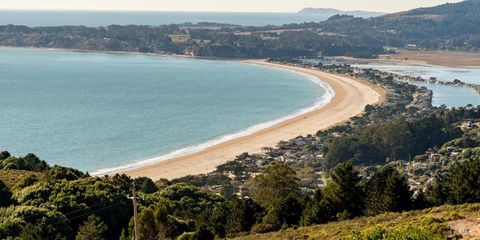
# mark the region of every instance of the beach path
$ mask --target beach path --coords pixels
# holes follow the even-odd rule
[[[301,135],[315,134],[318,131],[346,121],[352,117],[361,114],[367,104],[377,104],[385,99],[386,90],[380,87],[363,80],[353,79],[316,70],[270,63],[258,60],[246,61],[246,63],[287,69],[314,76],[329,84],[336,94],[329,103],[323,107],[282,122],[254,133],[224,142],[192,154],[167,160],[150,165],[124,171],[123,173],[133,177],[145,176],[157,180],[161,178],[171,179],[191,175],[208,173],[214,171],[217,166],[232,160],[237,156],[245,152],[254,153],[260,153],[263,147],[275,147],[278,142],[291,139]]]

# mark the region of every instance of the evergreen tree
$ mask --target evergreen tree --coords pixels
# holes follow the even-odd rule
[[[398,212],[412,208],[412,195],[407,181],[405,177],[397,171],[394,167],[386,166],[381,169],[374,174],[371,179],[367,182],[366,187],[365,211],[367,215],[376,215],[385,212]]]
[[[84,223],[79,229],[77,233],[76,240],[102,240],[104,239],[104,235],[108,227],[107,226],[104,222],[102,222],[100,218],[94,215],[90,215],[86,221]]]
[[[154,207],[155,224],[158,238],[166,238],[166,234],[168,221],[168,211],[166,207],[162,204],[159,204]]]
[[[158,232],[158,231],[155,219],[154,211],[150,208],[144,208],[140,213],[138,217],[138,224],[137,222],[139,237],[140,239],[149,240],[155,240],[157,236]]]
[[[203,213],[205,219],[204,223],[209,225],[212,230],[213,230],[214,234],[221,238],[225,238],[227,234],[227,224],[228,218],[230,214],[230,206],[228,202],[222,202],[216,207],[215,207],[212,212],[209,208]],[[197,225],[200,221],[201,220],[197,220]]]
[[[140,177],[133,180],[136,187],[139,192],[149,193],[153,193],[157,191],[158,189],[156,185],[150,178],[144,177]]]
[[[307,203],[304,210],[302,214],[302,219],[301,217],[300,225],[304,226],[308,226],[314,224],[318,224],[325,223],[329,221],[334,219],[334,216],[330,207],[324,197],[322,191],[318,188],[312,198],[307,200]]]
[[[11,156],[9,152],[7,151],[4,151],[0,152],[0,161],[4,160],[10,157]]]
[[[295,172],[286,164],[277,164],[267,167],[263,173],[255,177],[250,188],[253,199],[264,207],[270,207],[282,202],[291,197],[296,198],[300,198],[300,189],[298,183],[298,179]]]
[[[267,213],[264,218],[263,222],[272,226],[273,230],[277,230],[281,228],[294,226],[298,225],[299,222],[302,215],[303,209],[302,204],[295,198],[291,197],[287,199],[272,206],[267,209]]]
[[[453,164],[445,174],[438,175],[435,180],[435,184],[429,191],[431,200],[436,204],[458,204],[480,202],[480,158],[475,159],[462,160]]]
[[[251,199],[247,198],[243,199],[234,198],[233,200],[229,202],[229,207],[230,213],[227,220],[227,229],[228,233],[232,234],[244,232],[247,232],[251,230],[252,226],[261,220],[263,210],[261,206],[260,206]]]
[[[340,164],[331,171],[331,180],[324,189],[324,196],[334,213],[337,213],[337,218],[348,218],[362,215],[364,193],[360,183],[361,178],[359,177],[358,172],[354,170],[351,162],[349,162]]]

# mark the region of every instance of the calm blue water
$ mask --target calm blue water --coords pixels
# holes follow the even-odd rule
[[[420,76],[427,79],[431,77],[435,77],[440,80],[447,81],[452,81],[458,79],[464,82],[480,84],[480,68],[471,68],[455,67],[457,68],[429,65],[410,65],[388,64],[369,64],[367,65],[355,65],[361,67],[371,67],[383,71],[415,76]],[[474,90],[470,88],[445,86],[446,85],[441,85],[425,83],[417,83],[413,82],[412,84],[419,86],[425,86],[433,91],[433,105],[436,106],[445,105],[449,107],[456,107],[465,106],[472,103],[475,106],[480,105],[480,95]]]
[[[0,25],[11,24],[33,26],[51,26],[68,25],[103,26],[114,24],[125,25],[131,24],[142,25],[159,25],[168,24],[207,22],[224,23],[249,26],[281,25],[291,23],[316,22],[325,20],[332,16],[325,14],[308,14],[286,13],[232,13],[210,12],[140,12],[84,11],[0,11]],[[368,13],[357,15],[360,17],[368,17],[373,15]]]
[[[209,22],[235,24],[249,26],[280,25],[288,23],[299,23],[315,21],[317,22],[325,20],[330,16],[318,14],[274,13],[224,13],[202,12],[114,12],[94,11],[90,12],[86,11],[2,11],[0,14],[0,25],[11,24],[33,26],[83,25],[88,26],[104,26],[113,24],[126,25],[130,24],[143,25],[156,25],[186,23]]]
[[[7,150],[16,155],[23,155],[29,152],[35,153],[50,163],[73,167],[88,171],[116,166],[169,153],[175,150],[200,143],[268,121],[291,114],[314,103],[326,91],[304,75],[287,71],[227,61],[213,61],[140,55],[93,53],[24,49],[0,48],[0,149]]]

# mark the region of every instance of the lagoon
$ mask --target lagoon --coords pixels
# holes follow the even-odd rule
[[[406,75],[417,76],[428,79],[434,77],[440,80],[453,82],[456,79],[469,83],[480,84],[480,68],[468,67],[447,67],[432,65],[411,65],[401,64],[379,63],[372,64],[354,64],[354,66],[361,67],[369,67],[383,71]],[[419,86],[425,86],[433,91],[433,106],[439,106],[444,105],[448,107],[459,107],[471,104],[475,106],[480,105],[480,96],[474,89],[465,87],[456,87],[427,83],[412,82],[412,84]]]

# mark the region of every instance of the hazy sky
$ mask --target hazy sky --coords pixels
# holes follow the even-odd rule
[[[292,12],[297,11],[305,7],[314,7],[335,8],[343,10],[367,10],[387,12],[393,12],[411,9],[418,7],[439,5],[448,2],[459,2],[459,0],[452,0],[448,1],[440,0],[0,0],[0,9],[50,9],[103,10],[146,10],[169,11],[223,11],[246,12]]]

